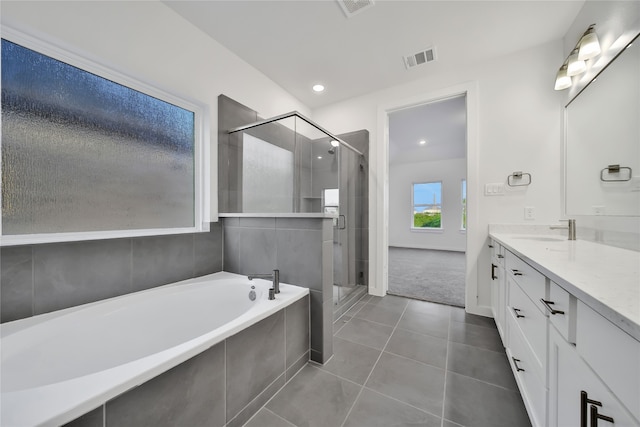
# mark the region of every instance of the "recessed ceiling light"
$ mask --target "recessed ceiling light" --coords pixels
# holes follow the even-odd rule
[[[420,146],[421,145],[424,145],[428,142],[424,139],[423,139],[419,141]]]
[[[320,84],[316,84],[311,88],[316,92],[321,92],[325,90],[325,89],[324,85]]]
[[[322,159],[322,156],[318,156],[317,159]]]
[[[331,140],[331,143],[330,141],[331,146],[336,147],[340,146],[339,145],[339,141],[335,140]]]

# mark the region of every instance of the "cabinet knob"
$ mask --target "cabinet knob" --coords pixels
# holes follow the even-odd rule
[[[504,255],[499,254],[498,253],[497,258],[501,259],[504,258]]]
[[[488,246],[489,248],[493,248],[494,246],[490,244]]]
[[[556,310],[550,305],[554,305],[554,302],[543,299],[540,300],[547,310],[553,315],[560,314],[564,315],[566,313],[565,312],[560,310]]]
[[[516,314],[516,318],[525,318],[525,316],[521,314],[520,313],[521,309],[519,309],[512,307],[512,311],[513,309],[515,316]]]
[[[523,276],[523,273],[516,269],[513,269],[511,270],[513,275],[516,276]]]

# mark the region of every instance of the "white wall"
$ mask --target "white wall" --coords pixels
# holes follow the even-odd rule
[[[76,52],[103,65],[174,94],[197,101],[208,106],[210,110],[211,156],[211,207],[212,219],[217,220],[217,176],[215,169],[217,162],[217,96],[224,94],[257,111],[263,118],[296,110],[308,116],[310,110],[282,88],[164,5],[158,2],[116,1],[111,2],[1,1],[1,25],[8,25]]]
[[[466,245],[466,234],[461,229],[462,208],[461,199],[461,188],[462,180],[466,178],[466,159],[451,159],[445,160],[426,162],[392,164],[389,168],[389,246],[457,251],[465,251]],[[412,184],[422,182],[435,182],[442,181],[442,230],[412,230],[411,226],[413,218],[412,201]]]
[[[548,223],[557,221],[561,214],[561,166],[562,162],[561,103],[562,95],[552,89],[558,63],[563,61],[561,40],[464,68],[456,68],[430,77],[344,101],[312,112],[314,120],[337,134],[356,128],[365,128],[371,132],[370,189],[370,286],[378,290],[383,272],[380,262],[374,255],[382,237],[382,227],[376,224],[380,215],[378,201],[382,197],[385,177],[383,171],[376,168],[378,158],[385,149],[377,117],[379,107],[469,82],[477,86],[477,99],[478,121],[476,129],[478,145],[477,176],[468,175],[469,203],[476,203],[477,218],[468,218],[474,229],[469,228],[467,235],[467,255],[471,260],[471,269],[477,282],[477,294],[467,299],[467,310],[488,315],[490,302],[490,279],[485,267],[489,264],[489,253],[486,247],[489,223],[524,223],[524,206],[535,207],[536,219],[530,223]],[[504,196],[484,197],[482,190],[485,183],[506,182],[507,176],[516,170],[531,173],[533,182],[530,186],[511,191]],[[471,200],[472,191],[476,194],[477,200]]]

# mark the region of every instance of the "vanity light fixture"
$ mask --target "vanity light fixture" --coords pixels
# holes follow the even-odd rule
[[[578,58],[584,61],[593,58],[597,56],[601,53],[601,49],[597,35],[595,32],[595,24],[592,24],[583,35],[579,43],[579,53]]]
[[[314,92],[320,93],[321,92],[325,90],[325,89],[324,85],[320,84],[314,84],[312,88]]]
[[[597,35],[595,31],[595,24],[591,24],[587,29],[578,42],[557,73],[554,90],[563,90],[568,88],[572,85],[572,81],[571,77],[579,75],[587,71],[587,65],[586,61],[595,57],[602,53]]]
[[[567,74],[567,66],[565,63],[559,70],[557,74],[556,79],[554,90],[561,90],[566,89],[570,87],[572,83],[571,78]]]
[[[584,60],[579,60],[579,49],[575,47],[569,56],[567,62],[567,75],[571,77],[584,73],[586,70],[586,64]]]

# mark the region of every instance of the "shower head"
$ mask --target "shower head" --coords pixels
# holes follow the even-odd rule
[[[328,151],[329,154],[335,154],[335,147],[331,147]]]

